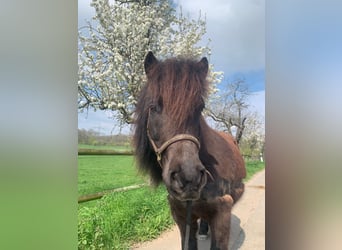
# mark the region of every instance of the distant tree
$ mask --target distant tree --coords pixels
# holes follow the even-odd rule
[[[243,154],[248,155],[251,157],[260,159],[260,157],[264,158],[265,137],[265,133],[264,120],[258,113],[254,112],[250,112],[250,113],[246,121],[244,133],[239,145],[241,150],[242,150]]]
[[[109,145],[114,146],[112,145],[123,146],[129,146],[131,142],[131,135],[120,134],[114,135],[102,135],[98,132],[92,129],[88,130],[84,129],[78,129],[78,143],[80,144],[95,145]]]
[[[80,29],[79,38],[79,67],[78,96],[78,107],[80,111],[90,108],[104,110],[113,110],[121,123],[131,123],[134,110],[139,92],[145,79],[143,65],[144,58],[148,51],[152,51],[160,57],[166,57],[178,55],[196,57],[204,55],[210,55],[210,49],[206,46],[196,46],[206,32],[205,21],[200,14],[198,20],[190,20],[183,15],[182,11],[177,15],[170,0],[123,0],[119,1],[93,0],[91,5],[96,11],[93,23],[89,22],[87,26]],[[222,73],[211,71],[211,81],[217,80]]]
[[[226,82],[222,87],[220,91],[215,94],[212,98],[206,113],[210,117],[216,122],[218,128],[227,132],[233,135],[238,143],[240,143],[242,137],[246,126],[246,121],[249,119],[250,113],[248,109],[249,105],[248,100],[250,93],[248,86],[244,80],[239,79],[232,82]]]
[[[86,130],[82,129],[78,129],[78,143],[81,144],[86,144],[87,142],[88,137],[87,139],[87,137]]]

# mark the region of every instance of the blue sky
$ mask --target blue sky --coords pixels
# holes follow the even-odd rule
[[[194,19],[198,18],[200,12],[206,16],[207,28],[207,33],[203,38],[203,44],[207,44],[208,38],[211,40],[210,45],[212,53],[209,59],[214,66],[216,71],[224,71],[224,81],[231,81],[237,78],[243,78],[248,83],[253,94],[250,98],[251,109],[255,110],[263,116],[265,115],[265,0],[248,0],[244,1],[232,0],[176,0],[175,3],[182,6],[183,13],[188,15]],[[111,113],[98,111],[95,113],[91,110],[87,113],[79,113],[78,128],[93,129],[104,134],[114,134],[119,132],[119,128],[116,124],[115,120],[109,118]],[[91,0],[78,1],[79,11],[78,18],[80,27],[85,24],[84,20],[90,20],[94,13],[90,4]],[[123,128],[122,133],[128,133],[130,128]]]

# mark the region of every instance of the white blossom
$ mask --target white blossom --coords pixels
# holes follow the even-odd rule
[[[197,45],[206,31],[205,24],[205,18],[199,16],[198,20],[190,20],[183,15],[182,10],[177,14],[168,0],[134,1],[121,1],[93,0],[91,5],[95,10],[94,23],[89,22],[86,28],[79,31],[79,79],[78,83],[79,95],[79,111],[91,107],[95,109],[108,109],[119,112],[119,118],[121,122],[130,123],[139,91],[145,80],[143,65],[144,57],[148,51],[153,51],[158,57],[163,58],[174,56],[187,56],[197,58],[204,56],[210,56],[210,49],[206,46]],[[211,91],[215,91],[216,85],[221,79],[223,73],[214,71],[212,65],[208,80],[213,82]]]

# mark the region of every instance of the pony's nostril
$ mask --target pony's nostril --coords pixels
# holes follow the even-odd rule
[[[205,177],[205,169],[204,169],[200,170],[200,171],[198,179],[197,184],[201,184],[201,183]]]
[[[203,177],[203,174],[201,170],[198,175],[197,179],[195,183],[197,185],[199,185]]]
[[[178,172],[174,171],[173,172],[172,171],[170,175],[171,179],[171,180],[175,181],[177,177],[177,173]]]
[[[178,187],[179,188],[183,188],[184,185],[183,185],[179,172],[175,171],[173,171],[172,173],[171,171],[170,178],[170,179],[174,186]]]

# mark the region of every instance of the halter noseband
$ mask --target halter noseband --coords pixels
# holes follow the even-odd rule
[[[150,142],[156,154],[158,163],[159,163],[161,167],[161,160],[162,154],[168,147],[174,143],[181,141],[187,140],[193,142],[200,150],[200,143],[198,140],[198,139],[191,135],[187,134],[179,134],[173,137],[165,142],[158,148],[155,143],[151,137],[149,130],[147,130],[147,134]]]

